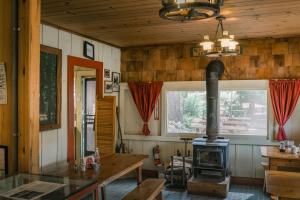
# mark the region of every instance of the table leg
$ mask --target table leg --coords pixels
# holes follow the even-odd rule
[[[99,200],[99,195],[98,184],[95,190],[95,196],[94,200]]]
[[[101,200],[105,200],[105,193],[104,186],[102,186],[101,189]]]
[[[160,192],[156,198],[156,200],[163,200],[162,192]]]
[[[137,184],[139,185],[142,181],[142,167],[141,166],[136,169],[137,171]]]

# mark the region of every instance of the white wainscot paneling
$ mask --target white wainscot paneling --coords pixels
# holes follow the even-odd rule
[[[159,142],[158,144],[160,148],[160,154],[161,162],[165,164],[166,165],[168,165],[171,159],[171,155],[173,155],[174,151],[174,144],[170,142]]]
[[[99,55],[98,57],[99,53],[99,46],[97,41],[91,41],[91,42],[94,46],[94,60],[99,61]]]
[[[51,27],[52,26],[43,25],[42,34],[43,34],[42,38],[43,44],[44,45],[56,48],[58,48],[59,44],[59,36],[58,29]]]
[[[236,152],[235,173],[236,171],[235,176],[240,177],[252,177],[252,169],[253,165],[252,160],[252,145],[236,145]]]
[[[70,55],[72,50],[71,49],[71,33],[69,33],[65,31],[59,30],[59,47],[62,51],[62,90],[61,103],[62,101],[61,108],[61,129],[58,129],[58,162],[63,161],[67,159],[67,94],[67,55]]]
[[[260,147],[262,146],[253,146],[253,177],[256,178],[264,178],[264,169],[262,165],[260,164],[263,162],[264,162],[268,163],[268,159],[267,158],[263,158],[261,155]]]
[[[235,173],[236,161],[236,145],[230,145],[229,148],[229,168],[231,172],[231,175],[234,176],[235,176],[236,172]]]
[[[130,140],[128,143],[129,147],[129,153],[134,154],[141,154],[143,147],[143,145],[141,141]]]
[[[177,155],[177,150],[179,150],[180,151],[182,156],[185,154],[185,145],[184,141],[179,141],[181,142],[174,142],[174,151],[172,155]],[[187,154],[189,149],[192,156],[193,151],[192,150],[192,148],[193,148],[191,143],[187,144]]]
[[[120,49],[116,49],[112,50],[112,47],[71,33],[46,25],[41,25],[41,34],[40,38],[41,44],[52,47],[62,49],[62,92],[61,129],[54,130],[50,131],[41,132],[40,142],[41,146],[40,151],[40,162],[41,166],[45,166],[50,164],[54,164],[57,162],[63,161],[67,159],[67,56],[70,55],[79,57],[83,57],[83,41],[87,41],[93,43],[95,46],[95,60],[103,61],[104,56],[110,70],[111,64],[115,65],[113,71],[120,71],[120,53]],[[138,154],[142,152],[143,145],[139,142],[135,142],[127,141],[127,146],[132,147],[132,152]],[[117,59],[115,56],[119,56]],[[112,51],[114,52],[112,56]],[[115,95],[116,93],[112,94]]]
[[[143,167],[144,169],[155,170],[156,168],[154,164],[153,155],[153,153],[152,152],[154,147],[156,146],[157,142],[155,141],[142,141],[144,142],[140,142],[143,144],[142,149],[142,154],[149,155],[149,158],[144,161],[144,165]]]
[[[98,60],[102,62],[103,62],[103,44],[102,43],[98,43]]]
[[[42,152],[42,160],[41,162],[42,166],[46,166],[50,164],[56,163],[57,159],[57,130],[53,130],[49,131],[41,132],[41,140],[42,146],[41,144]]]
[[[72,52],[71,52],[73,56],[81,57],[82,59],[83,55],[83,38],[80,36],[73,34],[72,35],[71,41],[72,47]]]
[[[111,69],[111,61],[112,47],[108,45],[104,44],[102,44],[103,49],[102,47],[103,53],[102,51],[103,55],[103,58],[104,68],[109,69]]]
[[[266,162],[267,160],[261,157],[260,146],[254,145],[238,145],[232,144],[229,148],[229,165],[232,176],[240,177],[263,178],[264,176],[264,171],[260,163],[263,161]],[[152,150],[157,143],[160,147],[160,154],[162,162],[168,165],[171,159],[171,155],[176,155],[177,150],[184,152],[184,142],[159,141],[143,140],[144,141],[136,140],[125,140],[125,142],[129,147],[130,153],[135,154],[142,154],[149,155],[149,159],[145,160],[143,167],[144,169],[157,170],[153,163],[153,159]],[[188,150],[192,151],[192,144],[188,144]]]

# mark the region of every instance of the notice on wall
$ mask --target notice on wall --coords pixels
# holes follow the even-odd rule
[[[0,63],[0,104],[7,104],[7,80],[5,65],[4,63]]]

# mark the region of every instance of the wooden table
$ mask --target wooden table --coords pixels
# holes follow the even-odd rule
[[[288,199],[286,198],[293,199],[300,199],[300,173],[291,172],[273,171],[268,171],[268,169],[265,173],[266,181],[266,191],[272,195],[280,198],[281,199]]]
[[[269,159],[269,168],[270,170],[289,171],[296,171],[300,170],[300,157],[299,153],[297,154],[293,154],[289,152],[281,152],[279,151],[279,147],[275,146],[265,146],[261,147],[261,153],[262,157],[265,157]]]
[[[119,178],[128,173],[135,170],[137,171],[137,183],[140,184],[142,180],[142,167],[144,159],[148,158],[148,155],[119,154],[114,154],[106,157],[101,158],[101,166],[99,171],[97,172],[92,169],[87,169],[87,172],[74,172],[74,164],[60,165],[56,167],[49,167],[43,170],[43,174],[67,177],[75,179],[93,179],[97,180],[99,186],[101,187],[102,199],[104,199],[104,186]]]

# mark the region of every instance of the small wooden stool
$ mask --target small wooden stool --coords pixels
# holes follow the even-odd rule
[[[163,189],[165,181],[164,179],[147,179],[144,181],[139,185],[132,191],[123,198],[123,200],[152,200],[157,199],[161,200],[162,198],[162,193],[161,193]]]

